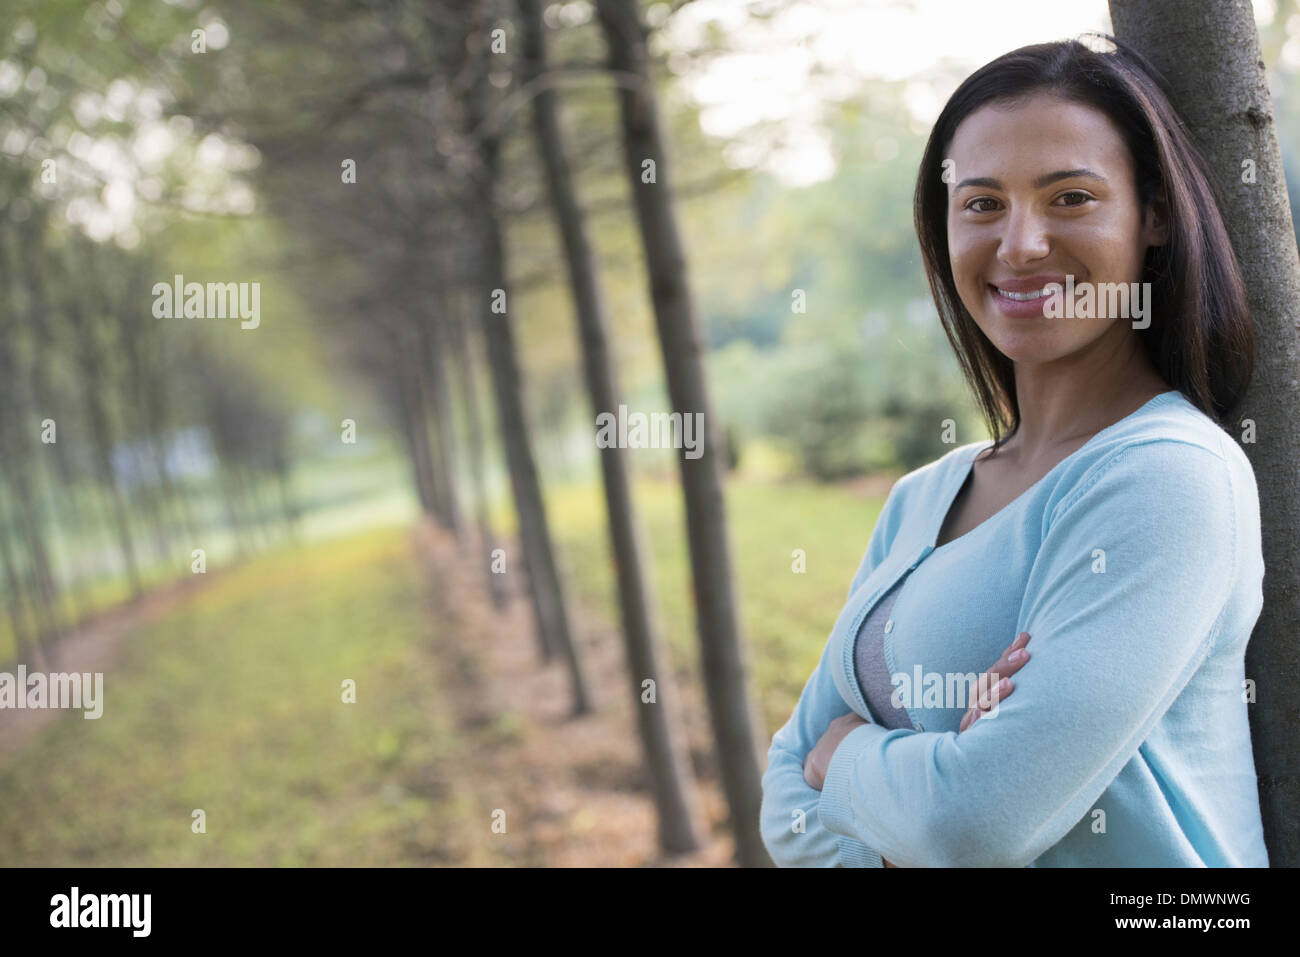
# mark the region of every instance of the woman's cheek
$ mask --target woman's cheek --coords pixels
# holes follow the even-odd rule
[[[968,251],[964,244],[950,246],[950,261],[953,272],[954,281],[960,298],[967,309],[973,313],[977,313],[978,286]]]

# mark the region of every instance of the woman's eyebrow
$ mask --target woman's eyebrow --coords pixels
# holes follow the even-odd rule
[[[1037,178],[1033,183],[1034,188],[1042,188],[1061,179],[1083,177],[1095,179],[1103,183],[1107,182],[1107,177],[1086,168],[1068,169],[1045,174]],[[955,188],[959,189],[966,186],[971,186],[998,189],[1003,189],[1002,182],[989,176],[963,179]]]

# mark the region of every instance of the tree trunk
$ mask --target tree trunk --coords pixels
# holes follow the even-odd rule
[[[32,588],[30,592],[37,629],[37,643],[52,658],[55,644],[62,636],[62,603],[54,575],[38,509],[25,463],[11,453],[12,464],[0,466],[0,474],[6,479],[15,508],[16,519],[10,526],[27,547]]]
[[[479,23],[477,41],[481,44],[466,101],[466,133],[475,146],[478,161],[472,175],[476,201],[472,206],[481,290],[476,316],[483,328],[502,436],[510,471],[524,555],[538,626],[552,651],[564,656],[569,671],[575,716],[590,712],[591,706],[576,644],[573,640],[524,413],[522,379],[517,362],[509,303],[509,287],[504,244],[496,198],[500,156],[500,136],[483,128],[488,106],[487,22]],[[503,312],[492,311],[491,305],[496,297],[507,305]]]
[[[129,510],[126,499],[118,482],[111,461],[108,442],[97,430],[95,457],[101,484],[107,496],[120,550],[122,554],[133,600],[140,598],[143,591],[128,514]],[[102,416],[98,416],[97,427],[103,425]]]
[[[660,846],[667,852],[678,853],[699,849],[694,826],[696,801],[687,759],[676,743],[682,738],[673,728],[677,697],[672,691],[671,667],[658,664],[664,656],[643,571],[643,558],[630,487],[625,450],[611,446],[600,452],[609,531],[617,576],[627,666],[647,773],[658,814]],[[604,411],[616,412],[620,399],[615,366],[608,355],[606,314],[597,279],[597,266],[570,175],[569,165],[557,114],[556,96],[552,88],[541,86],[533,102],[535,133],[544,163],[554,214],[563,240],[582,341],[585,375],[594,416]],[[525,81],[531,83],[544,75],[546,68],[545,37],[540,0],[519,0],[524,35]],[[642,702],[642,682],[648,677],[655,681],[655,703]]]
[[[746,659],[738,627],[731,572],[720,457],[724,452],[712,415],[699,333],[671,191],[670,166],[660,131],[654,92],[648,69],[646,37],[635,0],[597,0],[597,10],[609,48],[610,68],[622,75],[618,93],[626,169],[638,217],[649,282],[670,397],[675,413],[704,415],[703,455],[688,460],[683,449],[679,460],[685,501],[701,658],[724,792],[729,803],[738,861],[745,866],[772,866],[760,836],[761,775],[754,729],[761,726],[748,695]],[[654,160],[656,182],[642,183],[643,161]]]
[[[1115,36],[1142,52],[1169,80],[1173,101],[1215,173],[1224,196],[1226,225],[1242,268],[1259,344],[1254,377],[1236,418],[1254,420],[1257,441],[1242,443],[1255,471],[1263,522],[1262,539],[1265,568],[1263,609],[1247,649],[1246,672],[1257,684],[1257,701],[1250,706],[1252,738],[1266,841],[1272,867],[1300,865],[1300,728],[1294,719],[1299,706],[1294,677],[1300,673],[1300,590],[1295,586],[1300,577],[1300,444],[1300,322],[1300,260],[1252,6],[1244,0],[1208,4],[1192,0],[1110,0]],[[1244,160],[1253,161],[1254,178],[1242,175]]]
[[[227,523],[232,533],[237,557],[243,559],[248,553],[250,549],[248,534],[235,489],[232,473],[232,467],[222,460],[217,467],[221,499],[227,516]],[[104,510],[109,510],[106,504]]]
[[[13,526],[5,507],[6,496],[0,496],[0,563],[3,567],[6,588],[5,603],[8,608],[15,642],[16,663],[30,662],[39,670],[48,670],[38,639],[34,647],[29,638],[23,609],[25,593],[19,577],[20,571],[16,563],[16,557],[11,547],[11,530]]]
[[[444,498],[443,504],[449,529],[458,541],[463,537],[464,525],[457,485],[455,443],[450,396],[447,388],[445,363],[446,339],[441,317],[433,311],[426,310],[417,318],[419,338],[424,359],[428,368],[428,380],[433,420],[433,437],[436,454],[435,461]]]
[[[441,517],[441,502],[435,482],[426,422],[417,384],[410,373],[400,347],[394,338],[393,345],[393,355],[396,374],[397,407],[412,468],[418,496],[423,512],[436,517]]]
[[[141,597],[142,591],[141,581],[130,524],[128,506],[111,461],[111,450],[114,440],[109,422],[109,415],[104,403],[112,391],[104,387],[99,357],[93,344],[82,346],[80,369],[83,378],[81,397],[92,437],[92,456],[99,484],[109,501],[111,515],[133,599]],[[75,305],[72,311],[77,332],[91,342],[90,324]]]
[[[449,340],[461,372],[461,385],[465,411],[467,439],[467,449],[476,505],[476,520],[484,556],[483,560],[489,593],[494,607],[497,611],[504,611],[508,607],[509,595],[504,575],[492,571],[493,555],[497,547],[489,516],[487,492],[484,475],[482,427],[479,408],[477,388],[467,336],[458,316],[444,309]]]

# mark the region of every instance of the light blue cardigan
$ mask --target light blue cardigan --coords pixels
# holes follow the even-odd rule
[[[877,522],[848,598],[789,721],[774,735],[763,780],[762,838],[780,866],[881,866],[881,856],[900,866],[1267,866],[1248,722],[1244,650],[1263,603],[1259,503],[1252,467],[1235,441],[1177,391],[1169,391],[1097,434],[1011,503],[968,533],[935,549],[940,526],[985,442],[964,445],[895,482]],[[820,793],[803,780],[804,759],[834,718],[851,712],[873,721],[853,674],[853,638],[874,602],[912,568],[894,606],[883,649],[891,675],[923,676],[907,711],[916,730],[860,725],[838,744]],[[1031,656],[996,713],[957,734],[967,704],[954,696],[958,677],[988,670],[1020,631],[1029,631]]]

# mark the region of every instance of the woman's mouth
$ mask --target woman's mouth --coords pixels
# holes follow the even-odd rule
[[[1045,283],[1041,288],[1022,291],[1004,289],[992,284],[987,285],[991,296],[1000,312],[1009,317],[1016,318],[1033,318],[1042,316],[1044,304],[1057,292],[1057,288],[1051,288]]]
[[[994,285],[993,288],[1001,295],[1012,300],[1024,302],[1040,298],[1048,295],[1049,291],[1046,287],[1034,291],[1024,292],[1017,292],[1003,289]]]

